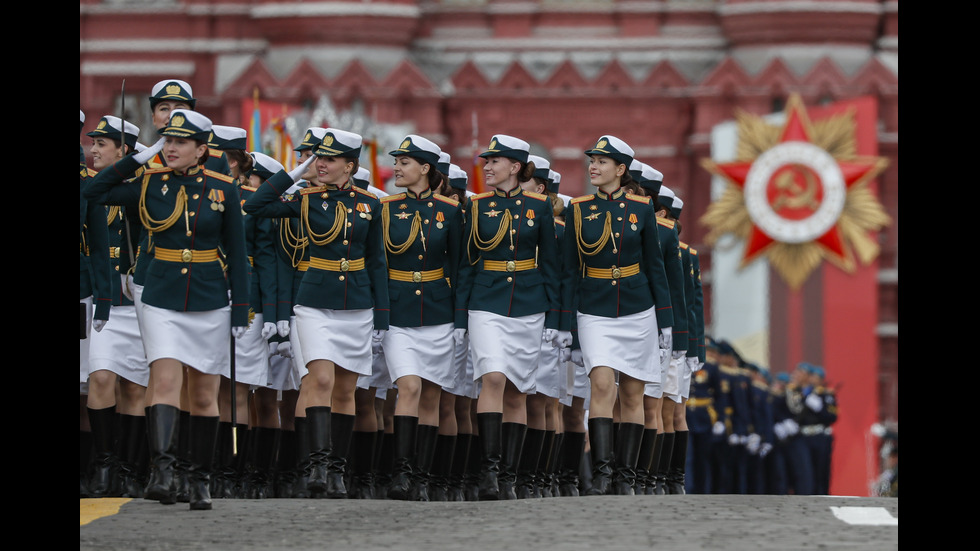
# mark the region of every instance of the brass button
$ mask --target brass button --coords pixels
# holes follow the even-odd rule
[[[353,209],[352,208],[348,208],[347,211],[348,213],[352,213],[353,211]]]
[[[188,271],[188,269],[186,268],[182,268],[181,270],[181,274],[186,274]]]
[[[614,286],[617,285],[617,281],[613,280],[610,284]]]
[[[349,243],[349,241],[348,240],[344,240],[343,243],[344,245],[348,245]]]
[[[352,225],[352,223],[351,222],[347,222],[346,226],[349,227],[353,226]]]
[[[344,281],[345,280],[345,276],[341,275],[338,279],[341,281]]]
[[[617,232],[613,235],[617,238],[621,237],[619,236],[621,235]]]
[[[115,270],[118,271],[120,270],[118,269],[120,269],[118,265],[115,265]]]
[[[516,214],[512,217],[516,220],[517,219],[519,219],[519,215],[517,214]]]
[[[194,211],[189,211],[189,216],[193,217],[194,216],[196,215],[196,212]]]
[[[512,277],[508,277],[507,280],[508,282],[512,282],[513,280],[513,278]]]
[[[433,205],[433,203],[432,202],[428,202],[427,205],[428,207],[432,207]]]
[[[620,202],[622,203],[619,204],[620,208],[625,208],[625,203]]]
[[[424,258],[424,255],[420,254],[419,256],[418,254],[418,259],[421,260],[425,259]]]
[[[516,248],[512,245],[510,245],[509,248],[509,250],[513,250]]]
[[[520,205],[521,204],[521,200],[519,199],[515,201],[516,205]]]
[[[621,221],[624,219],[621,217],[617,217],[617,221]]]
[[[429,224],[429,220],[427,219],[425,219],[424,222],[424,224]]]
[[[192,199],[199,199],[200,195],[195,193],[192,197]]]
[[[511,231],[512,234],[516,233],[516,231],[517,230],[513,229]]]
[[[201,182],[203,182],[203,177],[199,176],[198,176],[196,180],[196,181],[200,183]]]
[[[355,197],[356,193],[355,195],[355,192],[350,192],[350,197]]]
[[[417,295],[421,295],[421,290],[416,290],[415,293]]]

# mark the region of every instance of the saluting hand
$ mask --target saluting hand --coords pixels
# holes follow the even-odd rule
[[[132,158],[142,164],[144,164],[154,157],[159,151],[161,151],[166,139],[165,137],[161,137],[156,143],[140,152],[134,154]]]

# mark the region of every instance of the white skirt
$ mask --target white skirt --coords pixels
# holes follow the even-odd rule
[[[455,348],[453,335],[454,329],[452,322],[434,326],[412,327],[401,327],[391,326],[386,333],[382,344],[391,381],[395,382],[403,376],[415,375],[442,387],[452,384],[454,377],[453,363]]]
[[[269,383],[269,350],[268,341],[262,338],[261,333],[264,321],[263,314],[257,313],[243,336],[236,340],[235,347],[236,375],[236,383],[265,386]]]
[[[227,306],[215,310],[195,312],[181,312],[156,307],[143,303],[144,330],[142,334],[147,360],[150,364],[159,359],[172,358],[202,373],[230,377],[230,371],[231,307]]]
[[[475,380],[490,372],[501,372],[524,394],[535,390],[536,370],[540,354],[545,314],[541,313],[520,317],[509,317],[483,311],[470,310],[468,314],[469,333],[474,365],[473,376]]]
[[[271,354],[269,360],[268,381],[266,386],[279,391],[299,390],[299,379],[296,378],[291,359],[278,354]]]
[[[111,306],[109,320],[100,332],[91,332],[89,339],[89,373],[101,370],[106,370],[140,386],[147,386],[149,379],[149,366],[147,362],[137,319],[136,306],[132,305]]]
[[[454,344],[453,376],[453,380],[452,384],[442,388],[447,392],[451,393],[457,396],[469,398],[478,398],[477,392],[478,384],[473,377],[473,364],[471,350],[468,333],[464,338],[462,343]]]
[[[679,396],[680,392],[680,384],[681,370],[686,368],[686,361],[683,356],[680,358],[672,358],[669,363],[665,376],[662,381],[664,394],[675,396]]]
[[[143,317],[143,304],[141,298],[144,286],[132,283],[130,287],[132,293],[139,330],[141,335],[145,332]]]
[[[577,312],[578,334],[585,365],[590,373],[594,366],[607,366],[620,373],[642,381],[655,382],[660,380],[657,326],[654,307],[638,313],[614,318],[590,315]]]
[[[372,357],[371,345],[374,315],[372,309],[346,310],[320,309],[295,305],[294,310],[300,344],[307,365],[313,360],[327,360],[348,371],[362,375],[371,375]]]
[[[307,361],[303,353],[301,344],[299,341],[299,333],[297,327],[295,314],[290,319],[290,332],[288,336],[290,346],[291,364],[295,380],[300,381],[305,377],[308,372],[306,365]]]
[[[373,352],[373,341],[372,344],[372,370],[370,375],[364,376],[359,376],[356,384],[357,388],[364,389],[374,388],[377,389],[376,396],[381,392],[385,392],[392,387],[392,380],[391,380],[383,347],[379,347],[376,353]]]
[[[681,375],[680,382],[680,396],[684,399],[690,398],[690,386],[692,375],[691,369],[686,363],[680,371]]]
[[[80,339],[80,394],[87,394],[88,392],[89,360],[92,329],[92,319],[94,314],[92,305],[93,301],[92,295],[79,301],[87,305],[86,312],[87,312],[85,325],[86,329],[86,339]]]
[[[571,362],[567,363],[574,369],[573,378],[573,384],[571,388],[571,394],[573,398],[584,398],[587,408],[591,393],[591,381],[588,376],[588,369],[584,366],[579,366]]]
[[[559,360],[560,348],[552,346],[551,342],[542,341],[536,375],[535,392],[551,398],[561,398],[566,385],[567,371]]]

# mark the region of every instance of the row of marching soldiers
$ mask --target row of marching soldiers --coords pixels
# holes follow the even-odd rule
[[[362,138],[337,128],[309,128],[296,150],[299,166],[289,171],[263,152],[246,152],[246,130],[216,125],[196,111],[190,84],[171,78],[154,86],[149,101],[159,140],[150,147],[137,142],[139,127],[108,114],[90,131],[92,168],[80,150],[80,495],[143,497],[164,503],[189,502],[191,509],[211,509],[213,498],[320,497],[457,501],[581,495],[684,494],[688,444],[687,407],[692,377],[706,364],[698,252],[680,240],[682,203],[654,168],[633,158],[631,146],[606,134],[586,151],[594,194],[572,199],[559,193],[561,175],[519,138],[497,133],[483,154],[488,193],[468,192],[466,174],[432,141],[410,133],[393,152],[395,195],[370,186],[371,175],[358,165]]]

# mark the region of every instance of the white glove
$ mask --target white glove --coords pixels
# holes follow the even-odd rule
[[[661,329],[659,340],[659,344],[661,349],[670,350],[672,347],[672,327],[666,327]]]
[[[316,157],[315,155],[311,155],[308,159],[298,166],[292,170],[288,172],[288,174],[293,183],[298,183],[299,181],[306,172],[310,164],[315,161]]]
[[[166,139],[165,137],[161,137],[156,143],[140,152],[134,154],[133,158],[142,165],[149,161],[151,159],[160,151],[161,151]]]
[[[275,324],[271,322],[264,322],[261,332],[262,339],[268,339],[271,335],[275,333],[277,328]]]
[[[557,331],[555,341],[553,341],[553,345],[564,349],[568,347],[572,344],[573,339],[572,335],[570,331]]]
[[[725,424],[720,421],[716,421],[712,428],[712,433],[717,436],[723,434],[725,431]]]
[[[278,344],[277,353],[282,356],[286,358],[292,358],[291,345],[289,341],[285,341]]]
[[[247,330],[247,327],[242,326],[238,327],[233,326],[231,329],[231,334],[235,339],[239,339],[243,337]]]
[[[741,435],[739,438],[739,443],[742,445],[747,445],[749,440],[749,439],[748,435]]]
[[[766,443],[761,444],[759,451],[760,458],[765,458],[771,451],[773,447],[771,443],[766,442]]]
[[[461,328],[455,328],[453,333],[454,343],[457,345],[462,345],[465,341],[467,334],[467,329]]]
[[[574,364],[581,367],[584,367],[584,359],[582,355],[581,349],[575,349],[570,352],[569,360]]]
[[[812,410],[815,412],[820,412],[823,407],[823,401],[820,396],[814,393],[810,393],[805,400],[805,404]]]
[[[559,361],[563,363],[569,361],[572,353],[570,349],[566,347],[561,347],[563,348],[559,348]]]
[[[382,348],[382,344],[384,337],[386,333],[386,330],[374,330],[372,334],[372,354],[379,354]]]
[[[799,425],[795,420],[791,419],[787,419],[782,422],[786,429],[787,436],[791,436],[796,435],[799,431]]]
[[[268,345],[268,353],[270,357],[277,354],[278,348],[279,343],[275,342],[269,342]]]
[[[748,436],[747,439],[746,446],[750,454],[755,455],[758,453],[761,443],[761,439],[760,435],[753,433]]]
[[[685,356],[686,355],[686,351],[680,350],[672,350],[671,357],[675,360]]]
[[[99,332],[103,329],[106,324],[107,320],[94,319],[93,322],[92,326],[95,331]]]
[[[690,369],[692,373],[696,372],[700,370],[702,365],[699,361],[697,357],[692,357],[688,356],[686,360],[687,365],[689,369]]]
[[[551,343],[554,348],[554,343],[557,337],[557,330],[548,328],[545,328],[543,331],[542,341]]]
[[[134,277],[130,274],[120,274],[122,291],[125,297],[131,301],[135,300],[132,293],[132,289],[130,286]]]
[[[290,322],[287,320],[281,320],[276,323],[277,330],[277,334],[281,337],[288,337],[290,330]]]
[[[728,442],[730,446],[735,446],[739,444],[740,440],[739,436],[736,434],[731,434],[728,438]]]
[[[773,430],[778,439],[781,441],[785,440],[788,436],[786,427],[781,423],[777,423],[773,426]]]

